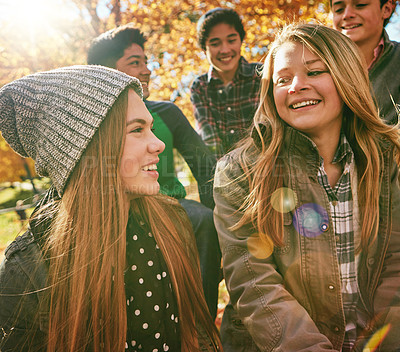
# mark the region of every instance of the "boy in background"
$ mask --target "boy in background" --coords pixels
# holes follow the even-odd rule
[[[392,41],[389,38],[385,28],[396,7],[396,0],[330,0],[334,28],[347,36],[355,42],[361,51],[364,57],[368,67],[370,80],[372,84],[375,96],[377,100],[380,115],[384,121],[390,124],[397,123],[400,100],[400,43]]]
[[[230,9],[215,8],[204,14],[199,20],[197,25],[199,46],[205,52],[210,65],[209,72],[196,78],[191,87],[191,98],[194,108],[194,112],[199,134],[205,143],[218,159],[232,148],[236,142],[241,139],[251,123],[259,102],[259,90],[261,78],[258,72],[260,64],[247,62],[240,54],[245,32],[241,19],[235,11]]]

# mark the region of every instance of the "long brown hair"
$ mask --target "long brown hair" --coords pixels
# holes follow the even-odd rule
[[[200,284],[198,262],[195,251],[188,246],[193,239],[189,224],[179,212],[179,207],[170,200],[166,200],[160,196],[137,198],[129,203],[119,171],[124,142],[128,96],[127,89],[118,98],[84,153],[69,181],[62,197],[55,206],[55,218],[50,229],[45,249],[49,264],[50,309],[47,351],[124,351],[125,347],[127,323],[124,278],[126,251],[126,230],[130,208],[147,219],[163,254],[171,275],[180,313],[180,324],[182,351],[194,351],[199,347],[195,328],[200,326],[213,343],[213,349],[219,346],[218,334],[207,309]]]
[[[361,247],[366,249],[377,236],[379,221],[379,195],[383,163],[383,154],[382,141],[395,145],[397,162],[400,162],[399,128],[385,125],[380,118],[371,94],[367,71],[364,65],[357,47],[349,38],[330,28],[313,24],[292,24],[285,27],[277,36],[270,49],[264,65],[260,96],[260,103],[255,115],[253,135],[260,141],[260,145],[256,146],[252,137],[247,138],[240,147],[239,160],[244,172],[242,179],[246,179],[249,184],[249,194],[241,209],[245,213],[235,228],[248,223],[253,223],[261,235],[261,239],[268,242],[270,238],[276,246],[283,246],[283,213],[275,211],[271,205],[271,194],[285,183],[283,175],[287,174],[284,163],[282,144],[286,126],[279,116],[274,101],[272,80],[274,60],[277,51],[285,42],[298,42],[315,54],[326,64],[344,104],[342,128],[353,150],[358,174],[358,194],[361,229]]]

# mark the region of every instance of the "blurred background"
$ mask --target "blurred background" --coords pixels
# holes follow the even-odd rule
[[[196,22],[203,13],[215,7],[226,7],[235,9],[242,17],[247,31],[242,54],[250,61],[260,61],[266,53],[277,29],[286,22],[301,19],[331,25],[329,14],[329,1],[305,0],[257,0],[209,1],[187,0],[174,1],[130,0],[0,0],[0,87],[9,82],[28,74],[67,65],[86,63],[86,51],[92,38],[113,27],[131,22],[137,25],[148,38],[145,49],[149,59],[149,68],[153,71],[150,86],[150,100],[169,100],[175,102],[193,124],[193,114],[189,96],[189,87],[194,78],[208,70],[208,64],[204,54],[197,45],[196,36]],[[48,180],[39,178],[35,173],[32,161],[23,159],[10,149],[0,135],[0,258],[6,245],[24,230],[33,205],[43,191],[50,186]],[[183,162],[178,162],[177,174],[188,190],[196,198],[196,187],[188,169]],[[398,12],[393,17],[387,28],[391,39],[400,41],[400,21]]]

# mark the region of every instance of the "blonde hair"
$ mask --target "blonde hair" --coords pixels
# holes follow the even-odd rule
[[[188,222],[174,202],[158,196],[138,198],[129,203],[119,171],[126,130],[127,96],[127,88],[117,100],[93,138],[69,180],[63,196],[55,206],[55,219],[50,229],[45,251],[49,266],[50,309],[47,351],[125,351],[127,322],[124,275],[126,252],[126,229],[130,209],[148,220],[155,238],[160,247],[170,273],[179,308],[182,351],[199,349],[196,331],[196,322],[202,327],[212,342],[215,349],[219,343],[218,334],[207,311],[207,307],[202,294],[199,266],[195,251],[189,249],[189,239],[194,241]]]
[[[377,236],[379,221],[379,194],[383,162],[381,145],[384,139],[395,146],[398,164],[400,147],[398,128],[385,125],[379,117],[370,89],[368,74],[357,47],[351,40],[337,31],[320,25],[310,24],[291,24],[282,29],[271,46],[264,66],[260,94],[260,103],[254,118],[253,136],[246,139],[240,148],[239,161],[244,171],[243,177],[249,184],[249,194],[241,209],[245,213],[236,227],[252,222],[265,242],[270,238],[276,246],[283,246],[283,214],[274,210],[270,203],[272,193],[284,184],[284,176],[287,172],[283,155],[282,144],[286,126],[277,113],[273,93],[273,83],[272,79],[275,54],[285,42],[298,42],[321,59],[329,70],[338,92],[344,103],[342,128],[353,150],[358,173],[358,193],[361,229],[361,247],[366,249]],[[260,145],[256,146],[253,137],[260,141]]]

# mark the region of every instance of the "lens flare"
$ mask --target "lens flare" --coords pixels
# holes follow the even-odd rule
[[[299,234],[308,238],[313,238],[318,236],[327,231],[329,227],[329,219],[327,211],[324,208],[317,204],[311,203],[307,203],[296,209],[296,210],[293,216],[293,224],[295,228]]]
[[[374,333],[365,346],[363,350],[363,352],[374,352],[385,338],[390,330],[391,326],[391,324],[387,324],[382,327]]]
[[[269,236],[263,235],[265,234],[262,235],[263,239],[262,240],[260,234],[256,233],[252,235],[247,239],[247,246],[249,251],[251,255],[259,259],[265,259],[271,256],[273,252],[274,248],[273,242],[272,241]]]
[[[291,211],[295,208],[297,201],[297,197],[295,193],[292,189],[284,187],[282,187],[273,192],[271,196],[271,205],[273,208],[275,210],[282,213],[287,213]]]

